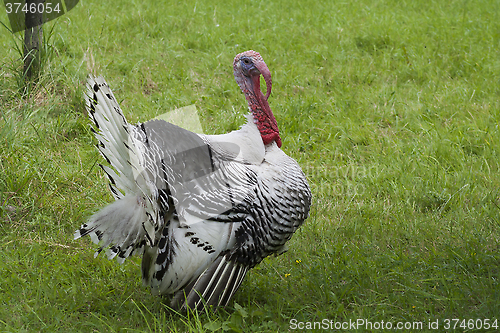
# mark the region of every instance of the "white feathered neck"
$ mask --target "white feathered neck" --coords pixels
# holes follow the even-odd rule
[[[240,129],[226,134],[216,135],[200,135],[211,147],[213,149],[223,154],[227,153],[231,156],[236,156],[235,161],[248,164],[260,165],[264,159],[265,153],[265,147],[261,137],[261,135],[254,121],[254,117],[250,114],[246,115],[247,121]],[[227,151],[228,147],[225,143],[231,143],[230,147],[237,147],[238,151]]]

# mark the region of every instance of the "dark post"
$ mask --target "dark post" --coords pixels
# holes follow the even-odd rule
[[[42,7],[45,0],[26,0],[27,10],[25,14],[25,25],[26,27],[24,39],[24,76],[26,81],[37,80],[40,68],[40,51],[43,40],[43,30],[42,26],[43,20],[42,16],[44,12],[37,10]]]

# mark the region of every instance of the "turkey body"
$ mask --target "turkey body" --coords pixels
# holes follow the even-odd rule
[[[298,164],[280,149],[281,143],[276,122],[267,102],[271,88],[271,75],[258,52],[248,51],[236,56],[233,65],[235,78],[246,97],[251,114],[247,116],[248,122],[240,129],[224,135],[210,135],[196,134],[162,120],[154,120],[136,125],[128,124],[111,91],[102,77],[88,79],[87,108],[93,122],[99,150],[113,168],[102,166],[110,180],[110,189],[117,200],[92,216],[75,234],[75,239],[87,235],[100,246],[96,254],[105,249],[109,258],[117,258],[121,263],[131,254],[142,254],[142,277],[144,284],[150,287],[153,294],[172,295],[171,305],[175,310],[200,309],[207,305],[224,306],[229,302],[249,270],[269,255],[284,253],[286,243],[307,217],[311,201],[311,194],[306,178]],[[260,74],[267,82],[267,97],[260,90]]]

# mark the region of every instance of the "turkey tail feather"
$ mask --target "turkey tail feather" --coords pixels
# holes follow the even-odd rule
[[[146,243],[145,238],[147,234],[145,220],[146,213],[144,206],[140,201],[139,197],[132,195],[128,195],[107,206],[95,214],[75,232],[74,238],[77,239],[84,236],[89,235],[94,243],[101,247],[95,252],[95,257],[104,249],[108,248],[106,254],[110,260],[117,256],[117,261],[122,262],[129,256],[136,253],[142,254]]]
[[[86,104],[89,116],[95,126],[93,130],[95,136],[99,142],[97,147],[103,156],[117,172],[113,172],[108,168],[103,168],[110,180],[110,184],[115,200],[124,197],[122,192],[129,193],[134,193],[137,187],[134,182],[134,177],[132,167],[129,158],[131,151],[133,145],[129,144],[131,127],[127,122],[111,90],[103,78],[90,76],[87,83],[87,93]]]
[[[137,252],[142,253],[146,240],[153,247],[157,217],[150,214],[148,208],[151,204],[150,192],[148,186],[140,186],[136,176],[144,177],[139,179],[143,185],[147,184],[147,179],[140,162],[143,154],[144,145],[136,135],[137,128],[127,122],[110,88],[102,77],[89,76],[87,83],[86,104],[88,115],[94,125],[92,131],[99,142],[97,146],[100,152],[112,167],[100,165],[103,170],[109,178],[109,186],[116,201],[93,215],[80,229],[75,232],[75,240],[88,234],[93,242],[101,246],[95,253],[96,257],[102,250],[107,249],[106,253],[109,259],[116,257],[121,263],[129,256]]]

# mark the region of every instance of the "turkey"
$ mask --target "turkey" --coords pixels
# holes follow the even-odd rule
[[[233,61],[234,76],[247,100],[250,112],[246,123],[238,130],[222,135],[195,134],[163,120],[153,120],[133,126],[127,122],[112,92],[103,78],[90,76],[87,83],[86,105],[99,150],[110,166],[100,165],[110,180],[109,185],[115,201],[97,212],[75,232],[75,239],[88,235],[99,246],[94,257],[104,250],[109,259],[116,258],[121,263],[132,254],[142,254],[142,281],[155,295],[171,295],[171,308],[182,311],[227,305],[241,284],[247,272],[269,255],[286,252],[285,244],[308,216],[311,199],[311,193],[305,176],[297,162],[285,154],[280,148],[282,144],[276,120],[267,101],[271,91],[272,83],[270,71],[259,53],[250,50],[237,55]],[[267,84],[265,97],[260,87],[260,74]]]

